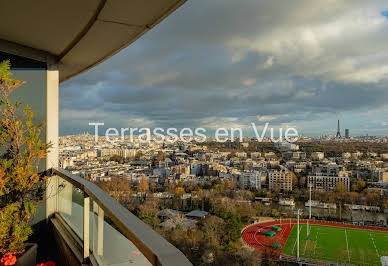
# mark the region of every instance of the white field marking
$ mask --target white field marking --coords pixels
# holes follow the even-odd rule
[[[370,232],[369,231],[369,235],[372,240],[372,242],[375,248],[376,252],[378,256],[379,257],[380,257],[379,253],[375,244],[374,239]]]
[[[345,228],[346,245],[347,247],[348,259],[350,263],[350,256],[348,243],[347,232]]]
[[[256,235],[256,234],[261,232],[260,229],[258,230],[256,230],[254,235],[254,239],[256,242],[257,243],[264,247],[265,246],[261,243],[259,243],[261,242],[257,240]]]
[[[256,242],[257,243],[261,245],[263,247],[265,246],[261,243],[259,243],[261,242],[257,240],[256,235],[256,234],[261,232],[264,228],[259,228],[259,229],[255,231],[255,233],[253,237]]]
[[[322,227],[342,228],[353,229],[365,231],[380,232],[386,232],[388,231],[377,230],[373,230],[368,228],[364,228],[360,227],[361,228],[345,227],[344,225],[335,223],[331,224],[318,224],[320,223],[314,225],[324,226]],[[305,224],[307,223],[302,223],[301,221],[301,224]],[[327,221],[326,223],[328,223]],[[378,229],[377,227],[376,229]]]

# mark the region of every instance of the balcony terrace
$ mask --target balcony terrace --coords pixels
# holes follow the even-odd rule
[[[62,169],[52,169],[47,172],[52,182],[58,186],[58,192],[55,196],[57,203],[57,210],[50,219],[58,247],[66,243],[68,250],[64,249],[61,258],[67,258],[69,252],[80,262],[89,262],[94,265],[125,265],[129,264],[142,265],[192,265],[185,256],[177,249],[163,238],[94,184],[80,177],[73,175]]]
[[[59,84],[97,65],[135,41],[182,5],[186,0],[130,0],[65,0],[44,0],[38,1],[18,0],[2,2],[0,10],[0,61],[10,60],[14,78],[28,82],[13,94],[14,99],[29,105],[36,114],[34,123],[46,123],[46,129],[41,136],[43,141],[53,144],[41,170],[47,172],[50,177],[47,186],[45,200],[34,220],[36,229],[34,237],[39,240],[38,254],[56,253],[48,255],[56,258],[57,265],[150,265],[191,265],[186,256],[94,184],[58,168],[59,104]]]

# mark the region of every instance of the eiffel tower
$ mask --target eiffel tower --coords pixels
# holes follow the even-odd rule
[[[337,129],[336,138],[341,138],[340,127],[340,122],[338,119],[338,124]]]

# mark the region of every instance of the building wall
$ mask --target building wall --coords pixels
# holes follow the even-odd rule
[[[388,183],[388,171],[386,172],[381,172],[383,171],[379,172],[379,182],[382,183]]]

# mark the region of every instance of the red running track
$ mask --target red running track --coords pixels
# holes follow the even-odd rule
[[[298,222],[295,220],[285,220],[281,221],[274,221],[255,224],[246,228],[242,233],[242,237],[245,243],[254,248],[260,252],[264,252],[269,251],[268,247],[275,243],[280,244],[282,248],[283,248],[292,229],[293,225]],[[327,226],[334,226],[346,228],[352,228],[364,230],[370,230],[388,232],[388,229],[384,228],[378,228],[363,226],[358,226],[343,224],[336,223],[324,222],[311,221],[310,224],[320,225]],[[276,236],[270,237],[263,235],[264,232],[269,231],[274,231],[271,226],[279,226],[283,230],[276,232]],[[302,224],[306,224],[308,222],[304,220],[299,222]],[[277,252],[279,256],[283,250],[281,249]]]

